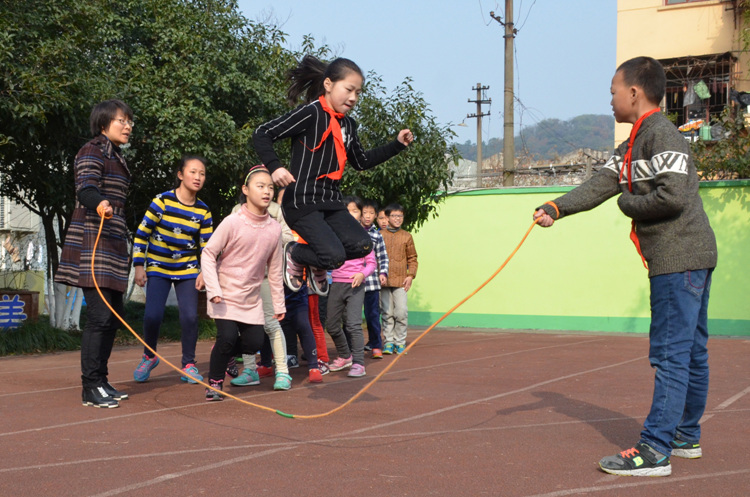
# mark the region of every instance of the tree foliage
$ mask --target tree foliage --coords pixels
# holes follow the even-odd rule
[[[446,125],[440,126],[431,114],[422,94],[413,88],[411,78],[406,78],[390,95],[385,89],[379,76],[370,72],[364,90],[354,114],[359,126],[357,135],[365,148],[372,148],[394,140],[401,129],[409,128],[416,138],[408,148],[384,164],[363,172],[346,168],[342,182],[342,191],[346,194],[351,194],[377,201],[382,206],[395,202],[404,206],[405,224],[406,229],[418,229],[428,218],[437,216],[437,206],[443,199],[453,175],[448,166],[450,162],[457,163],[458,151],[447,141],[455,135]]]
[[[21,203],[41,216],[45,231],[50,262],[56,267],[57,253],[54,225],[63,233],[74,202],[72,167],[73,158],[88,134],[88,115],[90,111],[92,94],[101,94],[108,83],[104,69],[105,63],[92,48],[100,37],[97,28],[99,14],[96,2],[79,2],[75,0],[59,0],[28,3],[20,1],[3,2],[0,18],[0,145],[0,160],[2,167],[0,178],[0,193]]]
[[[76,153],[89,138],[88,119],[92,106],[103,100],[117,97],[133,107],[136,125],[124,152],[133,177],[126,213],[131,230],[135,228],[153,196],[173,186],[174,169],[183,154],[197,154],[208,158],[207,183],[199,195],[211,208],[217,221],[232,210],[244,171],[259,160],[252,147],[251,134],[258,125],[287,111],[284,76],[302,55],[284,48],[284,34],[274,24],[249,21],[240,14],[235,0],[40,0],[33,2],[10,0],[0,4],[0,193],[23,203],[43,218],[51,273],[56,269],[58,253],[75,203],[72,165]],[[456,157],[446,141],[451,132],[436,123],[424,101],[408,80],[389,95],[376,75],[371,75],[368,89],[357,112],[362,140],[370,147],[394,138],[401,127],[410,127],[418,138],[412,149],[376,172],[345,176],[345,187],[352,192],[384,202],[401,201],[414,227],[435,214],[436,192],[445,188],[448,177],[447,161]],[[329,50],[306,37],[299,51],[326,57]],[[288,158],[289,146],[280,146],[279,157]]]

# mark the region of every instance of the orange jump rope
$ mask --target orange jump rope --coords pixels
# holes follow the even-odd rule
[[[326,417],[343,409],[352,403],[366,392],[373,385],[378,381],[410,350],[425,336],[447,317],[481,290],[504,269],[508,262],[512,259],[523,244],[538,221],[534,220],[516,247],[497,270],[483,283],[444,314],[434,323],[409,344],[402,354],[398,354],[384,369],[352,397],[337,407],[323,413],[310,415],[299,415],[291,414],[266,406],[250,402],[214,388],[208,384],[190,375],[164,358],[148,345],[108,303],[101,292],[95,277],[94,266],[96,252],[105,219],[110,219],[111,215],[105,216],[103,209],[97,207],[97,212],[101,218],[100,224],[94,246],[91,263],[92,276],[96,289],[103,301],[110,310],[131,333],[142,344],[157,357],[181,375],[190,376],[193,380],[209,389],[217,392],[240,403],[266,411],[278,414],[284,417],[296,419],[313,419]],[[551,202],[546,202],[551,205],[557,210],[555,204]]]

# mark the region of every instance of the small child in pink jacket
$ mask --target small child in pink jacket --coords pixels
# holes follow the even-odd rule
[[[372,251],[362,258],[348,260],[340,267],[332,271],[332,282],[328,296],[327,319],[328,332],[335,344],[339,357],[330,364],[330,371],[339,371],[347,368],[351,368],[347,376],[354,377],[365,376],[364,357],[364,342],[362,326],[362,312],[364,301],[364,281],[377,267],[374,252]],[[358,197],[345,197],[343,201],[351,215],[359,222],[361,218],[362,202]],[[351,341],[351,351],[342,327],[342,317]]]
[[[278,222],[269,216],[267,209],[273,195],[274,188],[270,173],[264,166],[254,166],[250,170],[242,187],[246,200],[239,211],[226,217],[220,224],[203,250],[201,259],[208,302],[208,313],[215,321],[217,329],[217,339],[211,353],[209,377],[209,385],[218,390],[222,390],[227,365],[230,359],[239,353],[253,354],[260,349],[265,335],[263,305],[260,296],[260,288],[267,268],[275,318],[280,321],[286,312],[281,269],[282,265],[281,228]],[[223,401],[222,394],[206,388],[206,401]]]

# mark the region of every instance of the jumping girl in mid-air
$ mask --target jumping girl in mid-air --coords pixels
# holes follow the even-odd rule
[[[328,285],[326,270],[338,268],[348,259],[362,258],[372,250],[372,242],[366,231],[348,212],[343,202],[339,186],[347,159],[356,170],[369,169],[395,156],[413,141],[413,134],[407,129],[400,130],[396,140],[368,151],[364,150],[357,137],[357,125],[353,118],[346,115],[355,105],[361,92],[364,79],[361,69],[351,60],[338,58],[327,65],[309,54],[288,75],[290,86],[286,97],[293,106],[304,93],[305,103],[285,115],[259,126],[253,136],[254,145],[261,160],[271,172],[275,185],[288,188],[283,200],[284,217],[291,228],[305,240],[307,244],[289,243],[284,250],[284,279],[290,289],[296,291],[301,288],[304,266],[308,266],[312,277],[308,278],[312,290],[321,295],[327,295]],[[291,158],[288,170],[283,167],[273,147],[274,141],[291,137]]]

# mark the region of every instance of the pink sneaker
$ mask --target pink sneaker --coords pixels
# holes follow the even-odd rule
[[[366,375],[365,367],[363,365],[357,364],[353,364],[347,376],[350,377],[362,377]]]
[[[331,362],[329,366],[330,371],[338,371],[352,367],[353,360],[351,355],[347,358],[342,358],[340,357]]]

